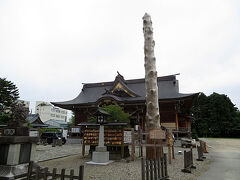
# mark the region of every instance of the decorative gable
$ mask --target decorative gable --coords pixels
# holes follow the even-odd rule
[[[119,72],[118,75],[117,75],[113,84],[112,88],[111,88],[104,93],[105,94],[109,94],[119,97],[136,97],[140,96],[138,95],[133,91],[129,88],[125,82],[124,78]]]
[[[135,93],[133,93],[126,88],[119,82],[112,88],[112,89],[111,91],[113,95],[115,95],[119,97],[136,97]]]

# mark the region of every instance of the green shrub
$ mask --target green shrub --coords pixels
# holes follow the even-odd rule
[[[125,122],[129,123],[130,121],[130,114],[124,112],[122,107],[121,107],[117,105],[107,105],[109,106],[104,106],[103,109],[104,110],[111,115],[107,117],[107,121],[110,122]],[[95,122],[97,121],[96,116],[91,116],[88,118],[88,122]]]
[[[40,128],[40,133],[47,132],[60,132],[60,130],[59,129],[51,128],[42,128],[41,130]]]

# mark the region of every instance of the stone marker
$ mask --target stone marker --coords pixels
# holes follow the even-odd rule
[[[93,152],[92,157],[92,161],[86,163],[89,164],[104,165],[108,165],[108,164],[113,162],[114,161],[109,161],[109,151],[108,153],[107,148],[108,147],[104,146],[104,125],[100,125],[99,132],[99,140],[97,148],[96,146],[96,151]]]
[[[109,153],[106,146],[104,146],[104,124],[106,123],[106,119],[109,114],[104,110],[100,108],[99,107],[96,113],[97,117],[97,123],[98,123],[100,127],[99,128],[99,137],[98,146],[97,146],[95,151],[92,154],[92,161],[88,162],[87,163],[87,164],[104,165],[108,165],[108,164],[113,162],[114,161],[109,161]]]

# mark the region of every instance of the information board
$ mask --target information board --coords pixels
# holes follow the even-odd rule
[[[149,131],[149,135],[150,139],[166,139],[166,135],[165,131],[160,128],[158,129],[152,129]]]

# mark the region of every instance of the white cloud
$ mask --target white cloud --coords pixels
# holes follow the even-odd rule
[[[112,1],[108,0],[94,1],[29,1],[0,1],[0,76],[5,77],[15,82],[19,88],[22,99],[57,101],[71,99],[80,92],[83,82],[109,81],[114,79],[117,70],[127,78],[144,78],[142,18],[145,12],[149,12],[152,17],[154,30],[154,37],[156,44],[155,53],[157,60],[158,74],[163,75],[179,73],[180,87],[182,92],[212,92],[222,87],[238,87],[239,82],[240,54],[240,37],[239,33],[240,27],[240,7],[238,1],[212,0],[194,1],[190,0],[150,1]],[[237,100],[236,93],[231,97]],[[235,103],[240,107],[240,100]],[[232,92],[228,92],[230,97]]]

